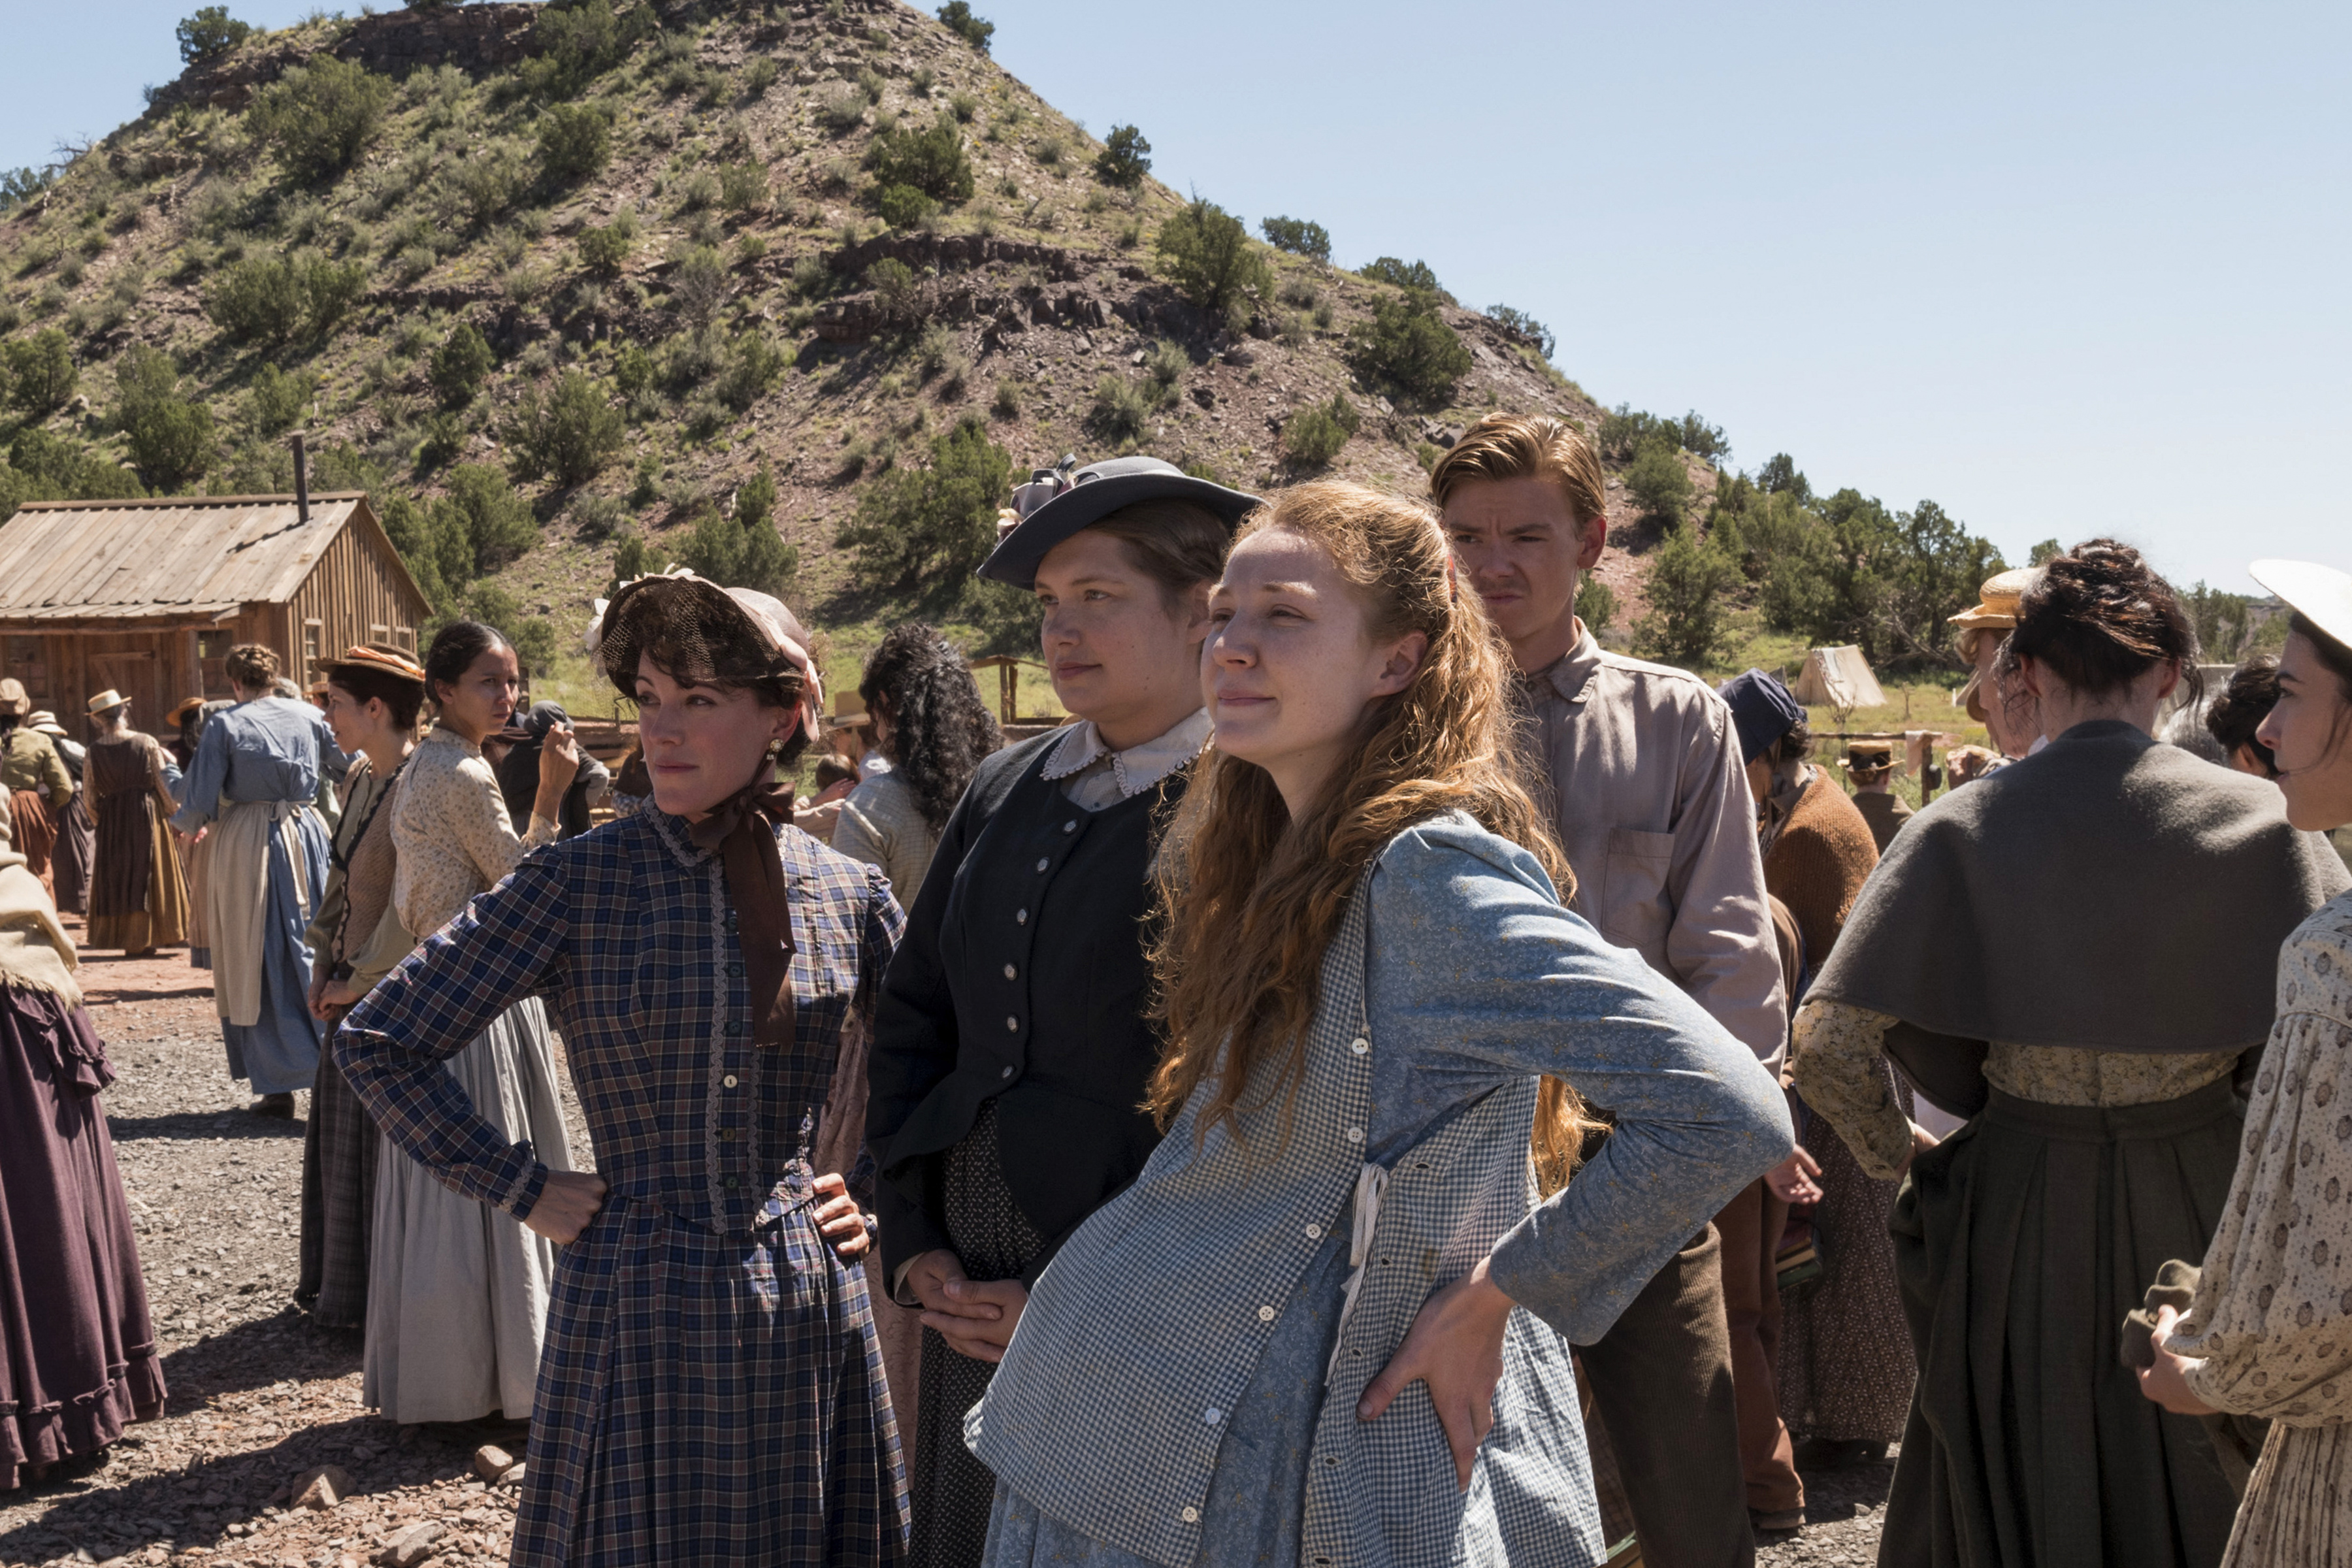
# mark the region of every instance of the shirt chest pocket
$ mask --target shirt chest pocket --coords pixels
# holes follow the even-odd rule
[[[1661,951],[1673,916],[1666,894],[1675,843],[1673,834],[1621,827],[1611,829],[1607,845],[1604,895],[1607,906],[1600,928],[1611,942],[1651,954]]]

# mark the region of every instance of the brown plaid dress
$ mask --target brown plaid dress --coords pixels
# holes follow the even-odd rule
[[[811,1149],[845,1026],[865,1016],[904,922],[880,872],[837,856],[793,828],[779,834],[793,925],[796,1044],[783,1052],[754,1047],[742,955],[719,858],[692,847],[683,820],[651,808],[535,853],[401,965],[346,1018],[336,1057],[385,1134],[458,1192],[527,1215],[547,1176],[527,1143],[509,1145],[492,1134],[441,1066],[520,997],[538,994],[556,1015],[610,1196],[584,1234],[562,1251],[544,1342],[528,1473],[510,1559],[516,1565],[897,1564],[905,1559],[909,1524],[904,1469],[862,1268],[839,1263],[810,1219]]]

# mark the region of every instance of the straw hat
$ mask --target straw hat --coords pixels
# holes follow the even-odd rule
[[[27,727],[38,732],[59,738],[67,737],[67,732],[50,710],[34,710],[26,720]]]
[[[2251,563],[2249,574],[2330,638],[2352,647],[2352,574],[2325,564],[2281,559],[2263,559]]]
[[[86,715],[93,718],[126,704],[130,700],[113,689],[108,689],[90,698],[86,704]]]
[[[204,707],[207,700],[200,695],[186,698],[174,706],[165,717],[167,722],[176,728],[184,723],[186,717]]]
[[[2023,568],[2001,572],[1980,585],[1979,605],[1948,618],[1949,623],[1966,631],[1979,627],[2011,629],[2015,628],[2022,596],[2039,575],[2039,568]]]
[[[0,679],[0,715],[24,715],[29,710],[30,700],[24,684],[13,678]]]
[[[324,663],[325,679],[331,680],[339,670],[348,668],[357,671],[390,676],[422,686],[427,681],[425,669],[403,651],[369,646],[355,646],[348,648],[343,657]]]
[[[1891,769],[1894,765],[1894,746],[1890,741],[1849,741],[1845,755],[1835,759],[1835,764],[1843,769],[1868,771]]]

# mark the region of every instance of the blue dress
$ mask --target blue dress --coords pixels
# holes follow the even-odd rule
[[[1564,908],[1528,854],[1455,815],[1412,827],[1388,846],[1331,945],[1286,1143],[1276,1131],[1284,1100],[1273,1094],[1246,1149],[1220,1128],[1195,1144],[1197,1094],[1131,1187],[1087,1219],[1039,1281],[983,1405],[966,1425],[975,1452],[999,1474],[987,1568],[1349,1563],[1353,1568],[1587,1568],[1603,1553],[1569,1346],[1596,1340],[1670,1253],[1793,1143],[1784,1100],[1753,1055],[1669,983]],[[1481,1258],[1520,1309],[1509,1315],[1492,1428],[1462,1493],[1423,1384],[1410,1385],[1378,1422],[1359,1422],[1354,1400],[1399,1344],[1423,1301]],[[1539,1072],[1561,1075],[1616,1114],[1616,1131],[1565,1190],[1538,1202],[1525,1154]],[[1347,1280],[1360,1261],[1364,1284],[1351,1309]]]
[[[207,722],[186,774],[173,786],[181,805],[171,825],[184,834],[213,826],[205,887],[215,990],[230,1073],[264,1095],[310,1088],[315,1079],[321,1031],[306,1006],[312,965],[303,934],[323,898],[329,854],[326,832],[313,805],[324,778],[342,759],[321,716],[307,704],[270,696],[227,708]]]

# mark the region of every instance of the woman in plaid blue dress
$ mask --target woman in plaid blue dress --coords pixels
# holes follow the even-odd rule
[[[457,1191],[504,1208],[562,1246],[554,1282],[512,1563],[524,1565],[888,1564],[903,1560],[908,1526],[905,1478],[861,1265],[867,1223],[837,1175],[816,1175],[811,1162],[839,1057],[861,1047],[874,992],[902,924],[884,879],[791,828],[790,789],[773,786],[774,763],[799,752],[822,701],[798,626],[774,599],[680,574],[629,584],[606,612],[599,658],[635,703],[655,795],[646,810],[532,854],[380,984],[344,1022],[336,1058],[387,1136]],[[592,1135],[599,1174],[555,1172],[490,1130],[442,1065],[515,1001],[539,995],[556,1016]]]
[[[1151,1099],[1171,1129],[1134,1184],[1084,1222],[1038,1282],[968,1434],[1000,1480],[985,1562],[992,1568],[1225,1564],[1590,1568],[1602,1551],[1568,1345],[1595,1340],[1669,1254],[1794,1144],[1780,1089],[1747,1048],[1633,952],[1610,946],[1556,896],[1568,874],[1517,775],[1499,640],[1475,597],[1455,592],[1447,545],[1425,510],[1350,484],[1296,485],[1246,521],[1213,597],[1202,680],[1218,738],[1171,833],[1185,864],[1160,867],[1171,933],[1156,956],[1171,1035]],[[1571,1083],[1612,1110],[1615,1126],[1590,1163],[1561,1185],[1587,1126]]]

